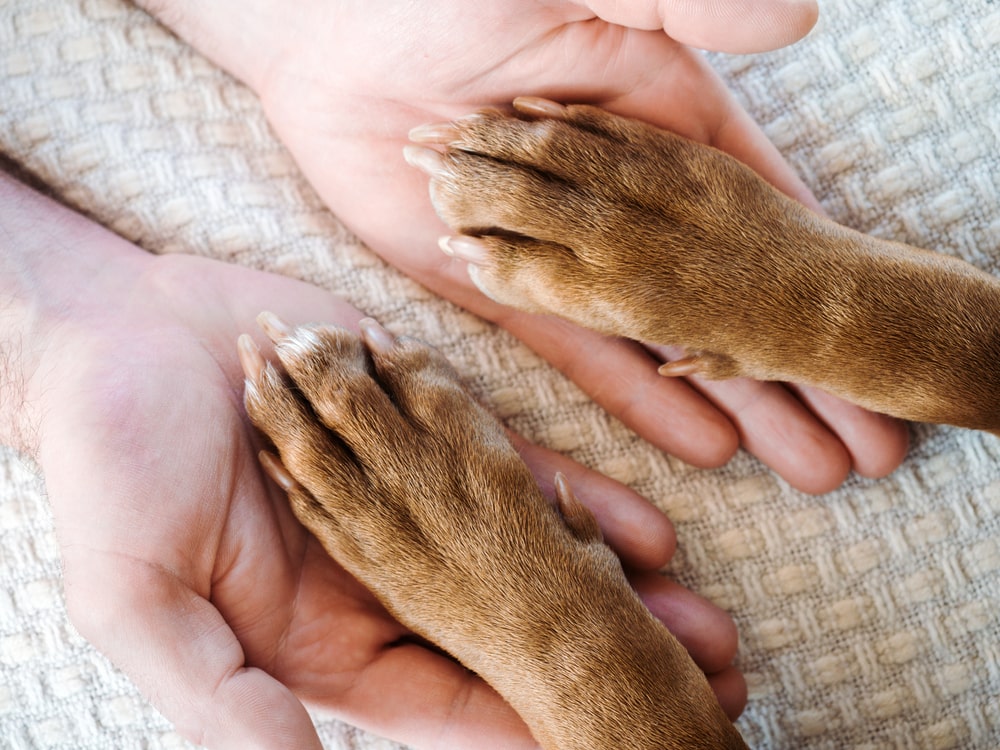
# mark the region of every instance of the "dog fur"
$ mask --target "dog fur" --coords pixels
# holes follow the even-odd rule
[[[515,116],[493,109],[415,133],[421,142],[445,144],[445,154],[425,150],[418,162],[432,173],[431,195],[439,215],[470,245],[479,244],[483,257],[469,268],[474,281],[489,297],[524,310],[555,314],[601,332],[686,349],[690,356],[661,370],[666,374],[697,374],[709,378],[747,377],[815,386],[871,410],[913,421],[943,423],[995,432],[1000,431],[1000,281],[958,259],[867,236],[820,217],[771,187],[746,166],[717,150],[589,106],[565,106],[526,97],[515,102]]]
[[[771,188],[750,170],[721,152],[592,107],[521,98],[512,113],[492,110],[414,131],[408,158],[431,174],[431,197],[441,217],[460,235],[442,247],[469,260],[472,279],[489,297],[528,311],[556,314],[605,333],[685,348],[689,356],[660,368],[665,375],[741,376],[814,385],[876,411],[908,419],[1000,431],[1000,281],[957,260],[860,234],[825,220]],[[289,493],[294,512],[343,566],[370,588],[396,618],[482,676],[517,710],[544,749],[736,748],[745,746],[687,653],[634,595],[613,552],[603,544],[595,520],[560,479],[557,508],[547,502],[495,419],[468,395],[453,370],[436,351],[409,339],[396,340],[373,322],[364,323],[362,337],[328,326],[287,330],[265,319],[286,375],[281,375],[243,340],[247,412],[281,454],[263,463]]]
[[[466,392],[454,370],[437,351],[412,339],[395,340],[370,320],[362,338],[333,327],[303,327],[290,332],[269,324],[286,377],[264,361],[245,337],[240,349],[247,376],[245,404],[252,421],[272,440],[281,458],[264,456],[264,465],[288,492],[294,513],[340,564],[368,587],[400,622],[458,659],[494,687],[518,711],[543,749],[566,750],[744,748],[743,742],[715,699],[706,679],[683,648],[632,592],[617,557],[603,542],[594,516],[575,499],[564,479],[557,479],[558,507],[549,504],[498,422]]]

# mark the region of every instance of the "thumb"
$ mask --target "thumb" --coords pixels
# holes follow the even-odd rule
[[[638,29],[663,30],[676,41],[699,48],[731,53],[745,53],[765,51],[789,45],[806,35],[815,24],[818,14],[816,0],[627,0],[586,0],[586,5],[602,19],[611,23]]]
[[[82,580],[67,559],[66,592],[70,615],[79,632],[112,660],[188,740],[215,750],[282,750],[292,747],[308,750],[323,750],[307,710],[288,688],[262,670],[246,666],[244,652],[235,635],[216,608],[169,572],[142,563],[114,561],[87,565],[87,575]]]

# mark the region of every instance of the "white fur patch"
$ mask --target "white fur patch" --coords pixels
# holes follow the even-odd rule
[[[277,344],[276,348],[283,353],[297,359],[312,356],[322,345],[321,339],[315,330],[308,328],[301,327],[295,329],[294,333]]]

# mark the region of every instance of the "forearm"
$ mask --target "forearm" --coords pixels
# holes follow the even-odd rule
[[[217,65],[260,93],[273,65],[282,58],[287,48],[284,40],[297,38],[296,20],[304,16],[302,2],[289,6],[269,0],[218,0],[211,2],[200,0],[135,0],[135,4],[154,17]]]
[[[23,342],[19,332],[22,326],[13,302],[9,302],[6,298],[7,292],[4,288],[4,302],[0,312],[0,444],[11,446],[27,453],[34,453],[37,448],[37,441],[26,423],[23,350]],[[5,259],[0,262],[0,267],[6,266]],[[5,248],[0,248],[0,252],[5,252]]]
[[[68,320],[82,317],[84,310],[101,296],[94,283],[108,265],[139,253],[129,252],[126,244],[90,221],[0,172],[0,442],[33,456],[38,451],[42,396],[46,389],[46,360],[55,335]],[[114,241],[99,241],[110,236]]]

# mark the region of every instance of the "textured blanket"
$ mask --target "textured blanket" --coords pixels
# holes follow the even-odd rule
[[[739,725],[751,745],[764,748],[997,748],[1000,741],[1000,439],[946,428],[915,427],[913,450],[903,466],[884,481],[852,480],[823,498],[801,495],[745,453],[718,471],[697,471],[653,449],[593,406],[583,394],[512,338],[429,294],[375,257],[327,213],[269,131],[254,97],[130,5],[119,0],[8,0],[0,4],[0,150],[50,187],[55,194],[150,251],[194,253],[295,275],[343,295],[394,330],[414,334],[443,348],[486,401],[523,434],[630,484],[662,507],[677,524],[681,550],[669,573],[732,612],[742,633],[740,664],[750,683],[750,704]],[[809,38],[787,50],[749,57],[710,57],[769,135],[838,221],[871,233],[959,255],[993,274],[1000,271],[1000,4],[992,0],[823,0],[821,21]],[[0,746],[5,748],[156,749],[189,747],[121,674],[73,631],[63,605],[59,559],[41,479],[14,454],[0,453]],[[323,716],[315,717],[328,748],[395,747]]]

